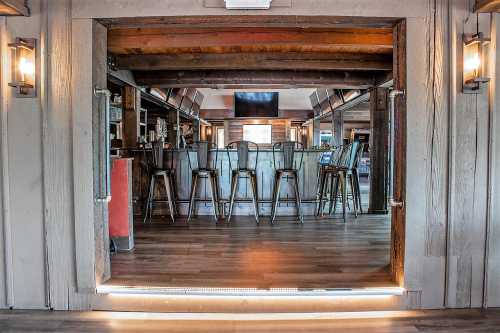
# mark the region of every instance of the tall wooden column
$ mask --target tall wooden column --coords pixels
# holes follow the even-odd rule
[[[343,113],[344,112],[336,110],[338,111],[333,110],[332,121],[332,129],[333,145],[335,146],[339,146],[343,145],[344,133],[344,120]]]
[[[176,110],[170,110],[168,113],[167,135],[167,141],[174,147],[179,148],[177,144],[178,119]]]
[[[372,90],[370,97],[371,134],[370,137],[370,159],[371,171],[370,184],[369,207],[369,213],[374,214],[388,214],[388,156],[389,144],[388,146],[389,129],[388,90],[383,88],[377,88]]]
[[[124,148],[136,148],[139,140],[140,132],[139,128],[141,101],[141,96],[140,90],[130,86],[126,86],[123,90],[122,102],[123,108],[123,144]]]

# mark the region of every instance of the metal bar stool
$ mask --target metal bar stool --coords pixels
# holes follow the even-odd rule
[[[218,160],[218,149],[215,150],[215,157],[213,166],[212,168],[209,162],[209,150],[212,148],[216,148],[213,144],[207,141],[199,141],[187,146],[187,151],[189,166],[192,171],[192,184],[190,196],[188,219],[188,223],[190,221],[195,209],[195,198],[199,182],[203,178],[208,179],[208,183],[210,187],[213,210],[215,220],[218,221],[219,215],[219,180],[218,173],[216,168]],[[194,151],[196,158],[196,165],[194,165],[191,156]]]
[[[331,176],[331,174],[327,171],[333,166],[338,165],[341,158],[344,147],[340,146],[338,147],[332,147],[331,150],[322,154],[319,162],[317,186],[318,188],[318,201],[317,216],[323,216],[324,211],[325,199],[329,201],[326,195],[327,187],[331,177],[332,185],[335,180]],[[332,192],[330,189],[330,193]]]
[[[346,222],[346,207],[348,203],[348,187],[351,188],[355,218],[358,216],[359,191],[358,191],[354,181],[353,172],[352,172],[356,162],[359,158],[360,150],[363,148],[359,141],[355,141],[347,147],[340,160],[339,164],[328,171],[336,180],[332,185],[333,189],[331,192],[330,201],[330,214],[336,212],[339,187],[341,192],[343,215],[344,222]]]
[[[148,159],[148,152],[145,148],[144,152],[149,178],[149,186],[148,195],[145,207],[144,223],[151,221],[153,206],[154,202],[164,202],[164,200],[155,200],[155,195],[157,178],[163,179],[168,203],[170,216],[173,223],[175,222],[175,215],[177,215],[177,211],[175,203],[176,194],[175,193],[175,175],[173,150],[171,146],[166,150],[163,141],[153,142],[150,156]],[[165,167],[164,158],[164,154],[165,150],[169,153],[168,159],[170,162],[170,167]]]
[[[230,170],[232,171],[231,184],[230,204],[229,209],[228,222],[230,222],[233,210],[236,194],[238,190],[239,180],[240,178],[249,179],[251,187],[253,206],[254,204],[254,213],[257,224],[259,224],[258,190],[257,185],[257,178],[256,171],[258,162],[259,148],[257,144],[249,141],[235,141],[226,146]],[[237,150],[237,168],[233,170],[230,151],[230,150],[235,149]],[[256,152],[255,163],[250,166],[249,153],[250,145]]]
[[[294,185],[295,198],[300,222],[303,223],[303,216],[301,206],[301,200],[299,186],[298,172],[302,167],[304,152],[304,145],[301,143],[290,141],[278,143],[273,145],[273,161],[275,170],[275,181],[273,191],[273,196],[272,203],[273,201],[271,216],[271,223],[275,222],[276,214],[280,199],[279,198],[282,178],[286,176],[289,180],[290,176],[293,179]],[[276,153],[279,151],[283,153],[283,168],[277,168],[276,157]],[[300,155],[300,161],[297,168],[295,160],[295,154],[297,151]]]

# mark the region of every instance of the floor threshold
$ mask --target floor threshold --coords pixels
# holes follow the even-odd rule
[[[209,296],[218,297],[216,296],[231,297],[341,297],[372,296],[376,297],[395,296],[402,296],[406,293],[404,288],[394,287],[366,288],[362,288],[348,289],[344,288],[340,289],[333,288],[329,289],[312,289],[280,288],[264,289],[242,288],[197,288],[141,287],[136,287],[105,285],[97,287],[97,294],[119,295],[170,296]]]

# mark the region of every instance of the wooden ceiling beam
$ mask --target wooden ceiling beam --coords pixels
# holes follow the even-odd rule
[[[193,24],[198,27],[205,28],[242,27],[282,27],[305,28],[354,28],[358,27],[369,28],[391,28],[400,20],[396,18],[351,17],[313,16],[271,15],[213,15],[211,16],[183,16],[161,17],[144,17],[122,18],[100,19],[100,23],[104,24],[110,30],[126,28],[157,27],[193,28]]]
[[[500,0],[476,0],[475,5],[475,12],[480,12],[484,13],[491,12],[499,12],[500,10]]]
[[[204,87],[215,88],[241,87],[242,86],[249,87],[253,86],[264,87],[272,86],[293,87],[322,87],[352,89],[366,89],[374,86],[377,80],[377,76],[376,72],[361,71],[239,71],[234,70],[230,71],[138,71],[134,73],[137,84],[142,86],[159,87],[195,87],[200,88]]]
[[[0,16],[30,16],[30,11],[28,6],[27,5],[25,0],[0,0]]]
[[[187,54],[140,55],[120,55],[115,58],[118,69],[131,70],[241,70],[358,70],[369,70],[392,71],[392,55],[371,55],[356,53],[242,53],[217,54]]]
[[[214,52],[221,53],[229,53],[246,52],[253,50],[260,52],[317,52],[321,51],[338,52],[344,49],[351,49],[355,52],[378,53],[382,52],[391,53],[393,45],[392,29],[298,29],[244,28],[204,29],[196,28],[186,29],[164,28],[143,28],[139,29],[120,29],[108,31],[108,50],[115,55],[126,54],[149,54]]]

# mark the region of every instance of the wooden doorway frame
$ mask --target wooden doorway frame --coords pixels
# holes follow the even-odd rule
[[[407,116],[406,97],[404,95],[396,97],[394,122],[395,130],[395,159],[396,163],[394,175],[394,200],[405,203],[406,197],[406,150]],[[400,287],[404,287],[404,269],[406,216],[404,204],[402,207],[392,207],[391,243],[391,265],[390,269],[394,280]],[[394,61],[393,68],[394,89],[406,91],[406,57],[406,19],[400,19],[393,25],[394,43]],[[96,247],[95,252],[101,254],[101,258],[96,258],[94,263],[100,263],[99,267],[100,274],[96,273],[95,282],[105,280],[110,262],[103,257],[109,256],[109,250],[105,248],[105,242],[100,242]],[[311,26],[331,26],[331,22],[325,17],[318,21],[313,17],[301,17],[300,24],[295,19],[287,24],[298,26],[304,25]],[[254,17],[261,26],[275,26],[274,21],[268,18]],[[106,239],[102,234],[104,228],[95,228],[95,239]],[[224,24],[229,24],[240,17],[223,17]],[[95,225],[107,225],[107,220],[95,221]],[[339,21],[339,17],[331,17],[332,22]],[[175,18],[171,18],[172,22],[176,22]],[[103,216],[95,216],[97,220]],[[99,177],[96,172],[93,177]],[[106,23],[105,19],[100,22]],[[95,19],[94,23],[99,24]]]
[[[400,287],[404,287],[404,268],[405,248],[406,226],[406,173],[407,135],[407,105],[406,101],[407,79],[407,73],[406,20],[402,20],[395,25],[393,32],[394,49],[393,52],[393,71],[394,89],[404,93],[395,97],[393,126],[394,124],[394,162],[393,189],[393,202],[402,203],[402,206],[392,206],[392,213],[391,238],[391,271],[394,280]]]

